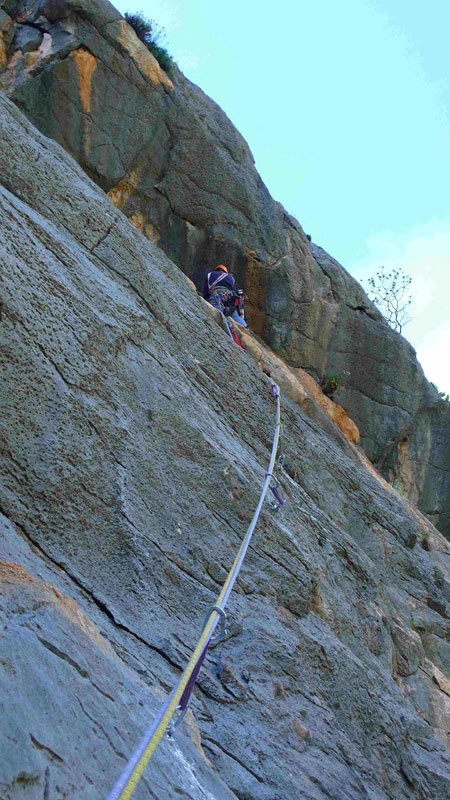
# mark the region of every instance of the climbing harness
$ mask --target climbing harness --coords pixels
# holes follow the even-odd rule
[[[184,717],[200,670],[205,659],[210,643],[216,644],[226,636],[226,616],[225,607],[239,573],[257,523],[267,491],[270,487],[278,503],[277,509],[286,502],[282,499],[278,489],[279,483],[274,478],[273,473],[277,452],[281,426],[280,417],[280,389],[271,379],[271,393],[276,402],[276,420],[270,460],[256,510],[217,600],[206,612],[202,632],[190,659],[178,682],[159,711],[156,718],[141,740],[115,785],[108,796],[107,800],[129,800],[133,793],[152,755],[167,730],[171,737]],[[221,627],[219,634],[214,638],[214,632],[219,622]]]
[[[222,272],[210,285],[210,280],[212,273],[208,273],[207,278],[207,284],[210,296],[211,296],[216,287],[223,281],[225,280],[228,274],[228,270],[227,272]],[[234,280],[233,278],[230,285],[234,286]],[[230,291],[231,286],[228,290]]]

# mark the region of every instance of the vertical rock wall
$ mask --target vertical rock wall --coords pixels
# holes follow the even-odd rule
[[[170,80],[111,4],[103,0],[22,3],[6,0],[0,21],[0,86],[40,129],[65,147],[141,232],[160,247],[200,287],[205,271],[224,261],[250,296],[248,315],[251,328],[292,365],[303,368],[321,382],[336,373],[344,380],[336,398],[360,427],[362,444],[374,464],[418,505],[443,532],[450,532],[450,409],[427,382],[408,342],[390,329],[360,287],[333,258],[309,242],[300,225],[273,200],[256,171],[249,147],[220,108],[176,69]]]
[[[255,508],[269,459],[275,416],[267,375],[224,334],[179,268],[131,225],[65,151],[41,135],[11,102],[0,94],[0,249],[2,416],[0,475],[0,796],[6,800],[105,797],[153,715],[185,665],[200,632],[205,611],[214,602]],[[189,717],[173,741],[164,739],[136,792],[135,799],[186,797],[192,800],[275,799],[356,800],[446,800],[450,795],[448,739],[449,699],[449,545],[430,523],[367,467],[360,454],[321,413],[307,413],[283,395],[281,457],[275,470],[288,505],[274,515],[267,503],[229,604],[226,641],[210,651],[200,674]]]

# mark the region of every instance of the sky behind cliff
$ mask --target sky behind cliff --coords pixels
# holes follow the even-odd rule
[[[450,394],[450,192],[449,57],[450,7],[448,0],[433,0],[426,6],[416,0],[316,0],[315,4],[290,0],[281,0],[276,4],[247,0],[229,0],[224,4],[205,0],[139,0],[136,5],[120,1],[114,3],[121,12],[139,10],[165,28],[167,48],[185,74],[222,107],[250,145],[257,168],[274,198],[299,220],[306,232],[363,284],[382,264],[388,268],[400,266],[413,277],[413,320],[403,331],[412,343],[428,378]]]

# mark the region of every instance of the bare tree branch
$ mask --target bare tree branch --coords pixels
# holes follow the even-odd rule
[[[401,267],[393,269],[391,272],[387,272],[384,266],[381,266],[374,277],[368,279],[369,288],[367,290],[370,299],[376,304],[388,323],[395,330],[401,333],[403,327],[409,323],[412,319],[407,310],[412,301],[412,297],[406,293],[412,282],[412,278],[404,272]]]

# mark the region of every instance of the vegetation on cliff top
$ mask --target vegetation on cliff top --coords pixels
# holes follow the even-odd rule
[[[174,63],[173,59],[166,48],[161,44],[165,36],[165,31],[156,24],[156,22],[145,17],[142,12],[126,12],[124,16],[127,22],[134,30],[139,39],[145,44],[148,49],[154,56],[164,71],[170,75],[173,74]]]

